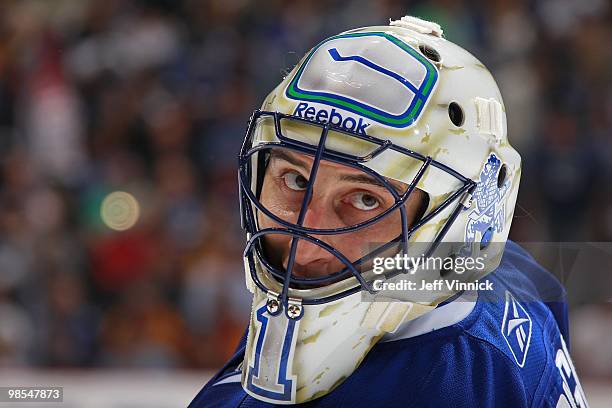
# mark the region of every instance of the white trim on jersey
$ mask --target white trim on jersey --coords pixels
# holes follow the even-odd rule
[[[386,334],[381,340],[381,342],[387,342],[410,338],[456,324],[467,317],[475,307],[478,295],[477,291],[470,291],[464,293],[453,301],[443,306],[437,308],[411,321],[404,323],[396,332]]]
[[[221,385],[219,384],[234,383],[240,383],[241,379],[241,372],[237,372],[236,374],[226,377],[212,385],[214,386]]]

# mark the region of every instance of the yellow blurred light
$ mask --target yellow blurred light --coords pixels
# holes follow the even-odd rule
[[[102,203],[100,214],[105,225],[114,230],[123,231],[133,227],[139,218],[140,212],[140,207],[138,201],[129,193],[121,191],[115,191],[106,196]]]

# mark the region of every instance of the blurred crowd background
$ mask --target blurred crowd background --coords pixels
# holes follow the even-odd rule
[[[408,13],[441,23],[446,37],[473,52],[490,68],[502,89],[509,118],[509,138],[524,158],[523,178],[511,237],[518,241],[612,241],[612,49],[611,6],[608,0],[438,0],[432,1],[248,0],[1,0],[0,5],[0,367],[210,369],[219,367],[232,351],[245,326],[250,308],[241,256],[244,240],[239,224],[236,177],[237,153],[251,112],[309,48],[326,37],[349,28],[387,23]],[[598,302],[574,312],[573,353],[582,376],[612,379],[612,350],[607,339],[612,331],[612,302]],[[123,232],[110,229],[100,217],[102,201],[113,191],[129,191],[141,207],[137,224]]]

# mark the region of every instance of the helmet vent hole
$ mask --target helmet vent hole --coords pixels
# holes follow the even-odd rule
[[[435,63],[439,63],[441,61],[441,57],[439,53],[433,48],[427,45],[421,44],[420,46],[419,44],[419,49],[424,56]]]
[[[507,167],[504,163],[500,168],[498,174],[497,184],[498,188],[501,188],[506,180],[507,172]]]
[[[463,111],[461,107],[458,103],[454,102],[451,102],[448,107],[448,114],[451,121],[455,126],[459,127],[463,125],[464,121],[464,115]]]

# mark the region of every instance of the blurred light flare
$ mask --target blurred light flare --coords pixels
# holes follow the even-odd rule
[[[124,231],[129,229],[135,225],[139,218],[140,214],[140,206],[138,202],[132,194],[122,191],[116,191],[107,195],[102,202],[100,213],[102,220],[108,228],[118,231]]]

